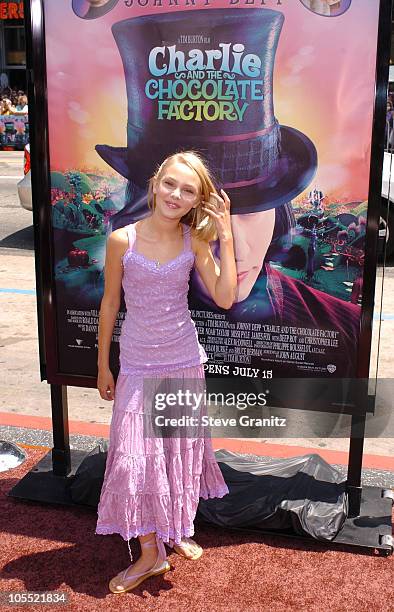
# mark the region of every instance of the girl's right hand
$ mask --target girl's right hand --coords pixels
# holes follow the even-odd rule
[[[115,385],[113,375],[110,369],[106,368],[107,369],[99,369],[98,374],[97,383],[97,387],[99,392],[102,399],[110,401],[114,400],[115,392]]]

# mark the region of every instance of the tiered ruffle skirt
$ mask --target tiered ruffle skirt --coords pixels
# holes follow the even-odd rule
[[[116,384],[106,469],[98,509],[97,534],[119,533],[124,540],[154,532],[164,541],[174,540],[178,545],[184,536],[189,537],[194,534],[194,521],[200,497],[205,499],[225,496],[229,491],[215,458],[210,435],[195,437],[145,437],[143,424],[144,412],[143,387],[143,375],[133,373],[120,373]],[[166,378],[204,379],[203,364],[165,373]],[[163,373],[153,376],[163,379]]]

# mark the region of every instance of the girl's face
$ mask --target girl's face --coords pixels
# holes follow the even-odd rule
[[[167,218],[176,219],[180,219],[199,204],[201,200],[201,183],[197,174],[185,164],[178,162],[172,162],[167,166],[158,179],[154,182],[153,191],[156,197],[156,205],[155,212],[159,213]]]

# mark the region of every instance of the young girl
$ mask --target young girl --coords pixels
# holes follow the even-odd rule
[[[190,315],[187,300],[190,273],[194,264],[217,306],[227,309],[232,306],[235,296],[237,281],[230,213],[230,202],[226,192],[216,193],[209,171],[197,153],[183,152],[168,157],[150,180],[148,194],[150,216],[111,233],[108,239],[105,266],[105,289],[100,310],[98,349],[98,389],[102,398],[114,402],[106,470],[98,509],[97,534],[119,533],[128,543],[130,558],[132,562],[129,538],[138,537],[142,549],[139,559],[111,580],[108,586],[113,593],[123,593],[134,588],[148,577],[170,570],[163,541],[187,559],[198,559],[203,551],[189,536],[194,534],[194,521],[199,498],[222,497],[229,492],[215,458],[210,437],[145,437],[143,429],[144,408],[143,380],[149,378],[204,379],[203,364],[207,358]],[[116,385],[109,367],[109,353],[113,330],[120,304],[121,285],[123,286],[127,311],[120,337],[120,370]],[[220,269],[215,262],[208,243],[216,238],[220,243]]]

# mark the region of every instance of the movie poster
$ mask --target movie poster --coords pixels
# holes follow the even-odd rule
[[[104,286],[104,265],[106,242],[110,232],[148,216],[146,182],[166,156],[179,150],[195,149],[205,156],[220,188],[230,196],[238,281],[237,299],[230,310],[219,309],[212,301],[195,270],[190,281],[189,306],[201,341],[208,355],[207,375],[276,377],[351,377],[356,375],[363,280],[379,4],[376,0],[59,0],[45,3],[45,13],[51,178],[51,208],[54,244],[59,373],[96,376],[98,317]],[[112,368],[118,370],[118,342],[125,311],[123,302],[114,330]],[[219,243],[210,243],[215,257],[220,263]]]

